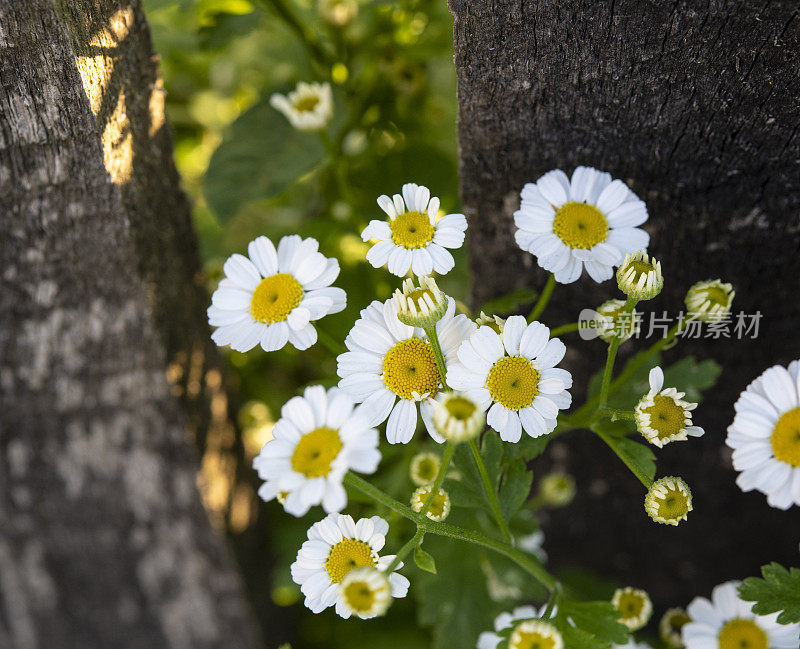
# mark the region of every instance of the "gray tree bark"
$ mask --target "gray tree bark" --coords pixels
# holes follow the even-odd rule
[[[681,310],[686,289],[697,280],[719,277],[736,285],[735,310],[763,314],[758,340],[703,341],[666,354],[669,362],[688,351],[722,361],[723,377],[694,417],[708,432],[701,440],[672,445],[659,452],[659,474],[683,475],[695,489],[695,512],[675,530],[652,524],[642,512],[642,488],[602,443],[586,432],[552,445],[550,459],[577,475],[582,494],[572,508],[549,516],[546,546],[557,566],[576,562],[612,579],[650,588],[660,606],[684,604],[723,580],[756,574],[759,565],[775,559],[796,565],[800,522],[795,512],[770,511],[762,494],[739,492],[723,440],[737,393],[769,365],[798,358],[797,292],[800,287],[800,123],[798,113],[800,90],[800,21],[796,2],[785,0],[763,2],[614,0],[592,2],[585,0],[449,0],[453,16],[458,87],[462,198],[469,222],[474,305],[522,285],[544,286],[545,277],[531,256],[514,245],[512,212],[519,207],[519,190],[549,169],[592,165],[627,181],[650,209],[651,252],[663,261],[665,292],[646,307],[658,313]],[[575,321],[580,308],[595,306],[616,293],[614,281],[599,286],[585,278],[575,285],[559,286],[544,318],[553,324]],[[604,346],[596,342],[572,344],[568,359],[580,387],[604,360]]]
[[[21,649],[249,648],[259,646],[249,610],[220,534],[209,523],[196,486],[198,460],[181,406],[189,406],[189,420],[195,432],[230,426],[217,361],[206,357],[202,290],[187,201],[179,189],[163,109],[163,94],[145,20],[138,0],[10,1],[0,5],[0,325],[0,646]],[[165,379],[169,362],[173,385]]]

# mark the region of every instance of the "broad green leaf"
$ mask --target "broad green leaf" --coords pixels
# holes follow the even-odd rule
[[[270,105],[267,99],[263,99],[237,119],[230,127],[222,142],[213,154],[204,178],[204,192],[208,202],[220,221],[226,221],[234,217],[243,206],[254,201],[275,198],[289,185],[305,175],[323,159],[324,148],[315,132],[300,132],[293,128],[285,117]]]
[[[510,520],[521,508],[529,496],[534,473],[528,470],[524,460],[517,460],[508,467],[503,475],[499,496],[501,512],[506,521]]]
[[[479,311],[483,311],[488,315],[498,315],[511,314],[518,311],[519,307],[523,305],[532,303],[537,297],[538,293],[530,288],[524,287],[515,290],[503,296],[487,301],[480,307]]]
[[[447,649],[475,647],[478,635],[483,631],[492,628],[493,617],[501,611],[500,605],[491,600],[480,565],[484,552],[470,545],[460,544],[450,539],[432,538],[425,543],[438,558],[437,574],[419,573],[412,591],[417,601],[418,620],[421,625],[432,628],[434,638],[430,649]]]
[[[559,607],[559,616],[569,617],[579,629],[592,635],[600,642],[623,644],[627,641],[629,632],[626,626],[619,622],[619,614],[615,607],[609,602],[598,601],[590,602],[579,602],[567,600],[561,600]]]
[[[754,577],[745,579],[743,584],[739,588],[739,595],[743,600],[755,602],[751,610],[758,615],[765,615],[780,612],[777,621],[782,624],[790,624],[800,622],[800,569],[794,567],[787,569],[776,562],[761,567],[763,579]]]
[[[594,429],[636,476],[646,478],[650,481],[654,480],[656,468],[655,456],[649,447],[625,436],[633,422],[615,421],[602,421],[594,424]]]
[[[425,571],[433,574],[437,573],[436,565],[434,557],[430,554],[426,552],[418,545],[414,550],[414,561],[419,568]]]
[[[716,382],[721,371],[721,367],[716,361],[709,359],[698,362],[694,357],[687,357],[675,363],[665,370],[665,387],[673,386],[686,393],[685,400],[692,402],[700,402],[702,398],[702,392],[712,387]]]
[[[525,434],[518,443],[505,445],[505,450],[506,456],[509,460],[522,459],[529,461],[537,457],[543,453],[553,435],[549,434],[533,438]]]

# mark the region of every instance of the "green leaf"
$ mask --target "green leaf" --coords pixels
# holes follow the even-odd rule
[[[444,489],[450,494],[453,505],[461,507],[482,507],[491,513],[491,508],[485,493],[482,481],[473,456],[468,444],[462,444],[457,447],[454,455],[453,462],[459,476],[458,480],[447,479]],[[484,436],[481,448],[481,454],[494,490],[498,489],[502,468],[503,444],[498,435],[490,432]]]
[[[652,482],[656,471],[656,459],[654,454],[648,446],[633,440],[626,436],[632,427],[632,422],[622,421],[606,421],[595,422],[593,428],[634,474],[641,479],[645,478]]]
[[[577,628],[595,637],[598,642],[621,644],[627,642],[629,631],[626,626],[619,622],[619,614],[615,607],[609,602],[598,601],[588,602],[581,602],[562,600],[559,605],[559,616],[569,617]]]
[[[753,614],[764,615],[781,612],[776,621],[782,624],[790,624],[800,622],[800,569],[792,567],[788,570],[779,564],[774,562],[760,568],[764,579],[753,577],[745,579],[743,584],[739,588],[739,595],[743,600],[755,602],[752,608]]]
[[[324,149],[316,133],[298,131],[291,126],[286,118],[269,104],[268,100],[262,100],[232,123],[222,142],[212,156],[204,180],[204,192],[208,203],[221,221],[232,219],[245,205],[254,201],[275,198],[292,183],[306,174],[323,159]]]
[[[651,369],[660,363],[660,354],[655,354],[644,362],[642,366],[635,371],[628,381],[609,396],[608,406],[612,408],[631,410],[642,396],[649,391],[649,385],[648,376]],[[599,394],[602,382],[603,369],[592,375],[588,387],[588,399]],[[622,370],[615,371],[615,376],[618,375],[632,363],[636,362],[644,352],[640,352],[629,359]]]
[[[522,459],[529,461],[537,457],[543,453],[547,445],[552,438],[552,434],[540,436],[536,438],[532,438],[527,435],[523,435],[522,439],[517,444],[506,444],[505,451],[506,456],[509,460]]]
[[[722,368],[716,361],[709,359],[698,362],[694,357],[687,357],[675,363],[665,370],[665,386],[675,386],[678,390],[686,393],[685,400],[692,402],[700,402],[702,398],[702,392],[712,387],[716,383]]]
[[[488,315],[500,314],[501,315],[516,312],[520,306],[534,302],[539,293],[530,288],[524,287],[515,290],[503,296],[488,301],[483,304],[479,310],[484,312]]]
[[[479,633],[491,628],[493,617],[501,611],[500,605],[492,601],[487,590],[486,581],[479,566],[483,552],[473,546],[461,544],[455,547],[450,539],[432,538],[425,542],[438,558],[438,574],[420,573],[412,590],[417,601],[418,621],[423,626],[432,627],[433,633],[432,649],[474,648]]]
[[[419,545],[415,547],[414,554],[414,561],[419,568],[425,571],[433,574],[437,573],[436,565],[434,557],[430,554],[425,552]]]
[[[499,496],[501,512],[506,521],[510,520],[521,508],[529,496],[534,473],[528,470],[525,461],[520,459],[514,462],[508,467],[503,475]]]

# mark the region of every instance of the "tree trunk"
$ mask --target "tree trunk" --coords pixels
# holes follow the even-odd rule
[[[163,111],[163,94],[146,24],[138,0],[12,1],[0,4],[0,266],[3,275],[0,301],[0,646],[14,649],[175,648],[248,648],[258,646],[247,604],[220,535],[210,525],[196,487],[197,457],[181,405],[188,406],[193,429],[230,428],[220,372],[206,356],[202,290],[186,198],[180,192]],[[168,361],[175,385],[165,379]]]
[[[459,131],[463,204],[469,221],[474,305],[522,285],[543,286],[545,277],[530,254],[521,252],[513,240],[513,211],[518,208],[520,188],[550,169],[592,165],[625,180],[648,205],[651,252],[664,262],[665,290],[646,310],[679,312],[687,288],[696,280],[720,277],[735,284],[735,311],[764,314],[757,340],[703,340],[666,354],[669,361],[689,352],[722,361],[722,379],[697,412],[695,420],[707,429],[706,437],[659,451],[659,474],[683,475],[693,487],[696,510],[676,529],[655,525],[642,513],[642,489],[605,446],[589,433],[576,433],[552,445],[548,458],[576,474],[582,494],[573,506],[548,517],[546,546],[556,565],[573,564],[590,567],[609,579],[649,587],[660,605],[685,604],[694,594],[707,594],[715,583],[756,573],[758,566],[773,559],[795,564],[800,523],[796,514],[770,510],[762,494],[739,492],[723,440],[737,393],[769,365],[796,359],[800,341],[797,319],[800,235],[800,140],[796,98],[800,95],[800,23],[796,1],[757,2],[617,0],[516,1],[452,0],[459,95]],[[599,286],[585,277],[576,284],[559,287],[544,316],[552,325],[575,321],[580,308],[593,307],[617,293],[613,280]],[[572,344],[569,359],[576,378],[576,393],[602,363],[606,351],[599,341]]]

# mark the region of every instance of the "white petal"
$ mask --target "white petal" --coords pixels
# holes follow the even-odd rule
[[[266,351],[274,351],[283,347],[289,341],[289,326],[284,322],[278,322],[269,325],[263,334],[260,342],[262,348]]]
[[[390,444],[407,443],[412,439],[417,425],[417,409],[416,402],[401,398],[390,414],[386,429],[386,434],[387,440]]]
[[[239,254],[235,254],[227,259],[223,266],[223,271],[227,277],[234,281],[237,285],[249,290],[253,290],[258,284],[262,278],[256,266],[247,258]]]
[[[277,273],[277,252],[271,240],[264,236],[259,236],[248,244],[248,254],[250,258],[255,265],[260,274],[264,277],[268,277]]]

